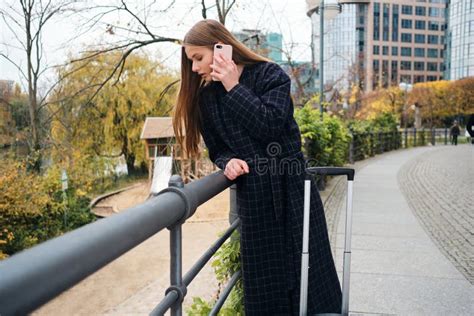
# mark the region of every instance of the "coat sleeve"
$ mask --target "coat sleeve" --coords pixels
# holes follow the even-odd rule
[[[224,142],[218,138],[209,126],[203,124],[201,127],[201,134],[203,138],[209,153],[210,160],[222,170],[224,170],[228,162],[233,158],[235,158],[235,156],[232,152]]]
[[[244,85],[239,83],[226,94],[222,105],[228,113],[247,130],[254,137],[263,141],[269,141],[278,137],[282,130],[288,118],[293,112],[290,90],[291,81],[287,74],[277,65],[273,63],[267,63],[257,76],[256,84],[262,92],[257,95],[250,89]]]

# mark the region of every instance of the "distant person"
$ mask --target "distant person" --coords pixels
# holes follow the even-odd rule
[[[469,118],[466,126],[466,130],[469,134],[471,138],[471,142],[474,146],[474,113],[472,114],[471,114]]]
[[[453,125],[450,130],[451,142],[452,146],[453,144],[457,146],[457,141],[458,137],[460,134],[460,129],[457,121],[455,120]]]

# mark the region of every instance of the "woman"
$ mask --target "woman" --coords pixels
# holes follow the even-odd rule
[[[181,85],[174,117],[174,128],[178,140],[189,155],[197,157],[199,140],[202,135],[212,161],[223,170],[226,177],[236,181],[238,210],[241,221],[241,257],[243,277],[245,315],[298,315],[302,241],[303,207],[305,170],[299,129],[293,117],[293,106],[290,94],[290,79],[279,66],[251,51],[242,44],[219,22],[212,20],[203,20],[194,25],[185,36],[182,49]],[[331,252],[323,208],[317,189],[313,183],[311,201],[310,267],[309,271],[308,314],[328,312],[340,312],[341,300],[341,291]],[[233,47],[232,60],[212,56],[215,43],[227,44]]]

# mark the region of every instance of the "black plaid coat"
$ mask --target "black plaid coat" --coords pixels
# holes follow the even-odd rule
[[[237,85],[228,93],[220,82],[213,82],[202,88],[199,99],[199,106],[201,117],[201,133],[209,151],[210,159],[222,170],[231,158],[238,158],[248,162],[250,173],[237,178],[237,199],[239,216],[241,220],[241,254],[246,315],[298,315],[302,241],[304,182],[304,159],[301,150],[300,131],[293,117],[293,106],[290,96],[290,79],[280,67],[273,63],[263,62],[245,66]],[[308,314],[327,312],[340,312],[341,300],[341,290],[330,248],[324,212],[319,194],[313,182],[311,195],[309,291],[308,296]]]

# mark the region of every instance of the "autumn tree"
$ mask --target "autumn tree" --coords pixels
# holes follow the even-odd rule
[[[453,116],[457,114],[456,105],[452,88],[452,82],[444,80],[441,81],[427,82],[415,84],[412,91],[409,94],[408,101],[410,105],[416,103],[417,106],[421,107],[422,122],[427,123],[426,125],[431,128],[441,125],[442,118],[449,116]]]
[[[122,55],[119,51],[105,54],[99,54],[93,59],[85,59],[80,63],[74,63],[60,69],[60,77],[67,73],[73,73],[56,88],[55,97],[58,101],[55,105],[56,111],[53,115],[52,133],[54,141],[60,145],[55,150],[55,159],[71,165],[81,164],[84,159],[104,158],[125,157],[129,173],[133,173],[140,164],[144,162],[144,146],[140,138],[140,133],[147,116],[169,116],[174,100],[176,88],[169,84],[177,80],[173,73],[166,72],[159,63],[153,61],[143,53],[136,53],[129,56],[120,76],[117,74],[103,86],[104,78],[108,77]],[[96,89],[98,85],[103,85],[98,94]],[[91,94],[96,97],[91,99]]]
[[[371,92],[366,93],[362,98],[362,106],[360,110],[356,113],[355,117],[358,119],[373,119],[379,115],[379,114],[390,113],[400,116],[402,114],[404,106],[404,97],[403,92],[397,87],[390,87],[385,89],[381,88]]]

